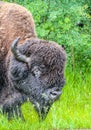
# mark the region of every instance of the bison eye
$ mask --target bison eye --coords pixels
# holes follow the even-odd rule
[[[45,65],[37,65],[39,66],[36,65],[34,66],[33,66],[31,70],[32,74],[38,78],[42,75],[44,75],[46,72],[47,71]]]
[[[34,66],[31,71],[34,76],[38,78],[40,77],[41,73],[41,71],[40,71],[38,66]]]

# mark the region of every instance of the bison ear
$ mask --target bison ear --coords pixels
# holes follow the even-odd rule
[[[13,42],[11,46],[11,51],[13,54],[15,58],[16,59],[21,62],[29,64],[30,60],[30,58],[25,55],[21,54],[17,46],[18,43],[20,39],[20,37],[16,38]]]

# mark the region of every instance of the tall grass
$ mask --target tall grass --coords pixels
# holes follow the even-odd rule
[[[78,72],[66,71],[66,84],[62,92],[63,92],[59,100],[54,103],[51,108],[46,119],[44,121],[40,122],[39,123],[37,114],[34,109],[32,104],[28,102],[29,103],[25,103],[22,107],[22,110],[25,118],[25,122],[20,119],[13,119],[12,121],[8,121],[7,118],[2,115],[0,115],[0,130],[49,130],[56,129],[58,130],[62,128],[71,128],[69,129],[78,128],[91,128],[91,85],[91,75],[89,74],[83,74],[80,72]]]

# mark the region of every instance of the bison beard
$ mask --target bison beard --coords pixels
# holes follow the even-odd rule
[[[54,101],[58,99],[61,94],[61,92],[65,82],[64,75],[64,70],[66,58],[66,55],[64,49],[56,43],[39,39],[36,36],[34,22],[31,14],[24,8],[18,5],[1,2],[0,5],[0,26],[0,48],[0,77],[0,105],[2,108],[4,114],[8,112],[8,119],[10,119],[15,115],[18,117],[24,118],[23,117],[21,110],[21,105],[28,100],[33,103],[34,106],[39,115],[39,119],[45,119],[46,116],[50,108]],[[7,21],[5,20],[8,20],[8,28],[7,25]],[[5,29],[6,27],[8,30],[7,32]],[[16,38],[16,37],[20,36],[20,38]],[[15,39],[14,41],[12,40]]]

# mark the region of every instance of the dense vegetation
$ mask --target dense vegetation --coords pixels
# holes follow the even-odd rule
[[[23,111],[26,121],[25,123],[20,120],[16,120],[9,122],[7,121],[5,117],[1,116],[0,119],[0,130],[9,129],[11,130],[16,129],[22,130],[24,129],[28,130],[33,129],[37,130],[40,129],[40,130],[49,129],[72,128],[91,128],[91,86],[90,88],[91,80],[91,73],[90,75],[91,69],[91,0],[37,0],[2,0],[5,1],[14,2],[20,4],[24,6],[30,11],[32,12],[35,21],[37,34],[41,38],[55,41],[62,45],[65,49],[67,53],[67,65],[65,73],[66,77],[66,85],[63,90],[63,93],[59,101],[55,102],[50,111],[48,115],[46,120],[42,122],[38,122],[38,119],[36,113],[33,109],[32,105],[29,103],[24,105],[23,107]]]
[[[67,65],[72,67],[72,69],[79,69],[79,68],[83,71],[89,71],[89,70],[91,67],[91,0],[48,0],[7,0],[11,2],[16,2],[23,5],[24,6],[29,10],[31,11],[35,20],[36,28],[38,36],[41,38],[55,41],[64,46],[68,55],[68,63]]]

